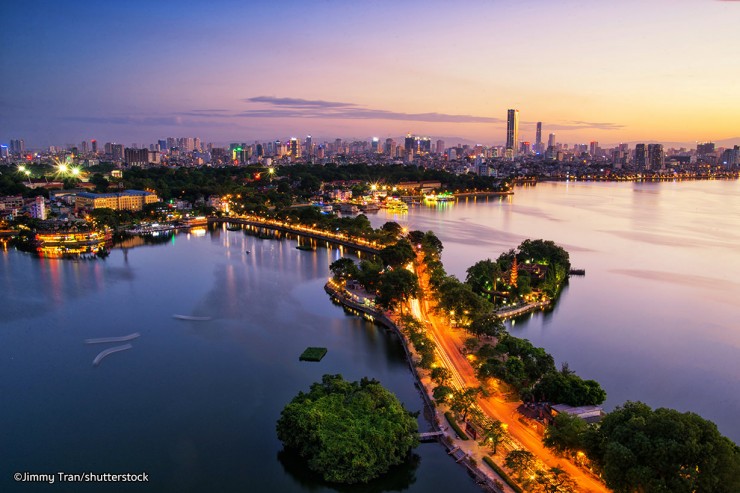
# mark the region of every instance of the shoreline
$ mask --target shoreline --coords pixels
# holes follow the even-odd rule
[[[414,363],[414,357],[410,349],[410,344],[405,335],[396,324],[384,313],[352,300],[349,294],[342,293],[330,280],[324,287],[325,292],[330,295],[331,299],[345,308],[363,313],[374,323],[381,325],[392,331],[399,336],[406,355],[408,364],[414,379],[414,384],[420,392],[424,406],[424,410],[430,413],[428,421],[433,431],[443,433],[442,438],[437,440],[445,449],[448,455],[458,463],[464,466],[477,484],[486,491],[497,493],[507,491],[505,486],[502,491],[494,482],[494,478],[484,471],[481,464],[471,462],[472,456],[466,453],[461,457],[456,457],[455,451],[459,452],[460,447],[454,445],[454,437],[449,432],[449,428],[441,426],[439,412],[430,395],[430,391],[423,382],[417,368]],[[498,481],[505,485],[503,478],[497,477]]]

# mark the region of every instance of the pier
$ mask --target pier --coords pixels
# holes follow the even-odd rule
[[[102,360],[107,356],[114,353],[130,349],[133,347],[131,344],[126,344],[124,345],[118,346],[104,350],[97,355],[93,361],[93,366],[98,366]]]
[[[136,332],[126,336],[117,337],[99,338],[85,339],[85,344],[99,344],[121,342],[126,342],[140,337],[140,333]]]

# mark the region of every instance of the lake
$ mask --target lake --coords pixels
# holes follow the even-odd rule
[[[412,207],[407,215],[393,215],[382,211],[370,218],[376,228],[391,219],[411,229],[434,230],[444,244],[443,261],[448,272],[464,280],[466,269],[480,259],[494,258],[528,238],[553,240],[569,251],[573,268],[586,269],[586,277],[572,277],[552,312],[532,314],[509,324],[511,332],[549,350],[558,365],[565,362],[582,377],[598,380],[609,395],[604,407],[610,410],[628,400],[640,400],[652,406],[695,412],[715,422],[722,433],[740,444],[740,327],[737,322],[740,311],[740,184],[739,180],[644,183],[547,182],[515,189],[514,196],[464,199],[431,207]]]
[[[422,403],[398,338],[390,332],[344,312],[323,292],[330,262],[340,257],[340,250],[298,251],[294,240],[262,240],[239,231],[220,229],[176,235],[161,245],[114,249],[106,260],[78,261],[38,259],[12,250],[0,252],[0,392],[2,396],[0,438],[0,491],[39,491],[51,487],[13,482],[12,473],[149,473],[149,484],[53,484],[54,491],[157,491],[168,492],[237,491],[322,492],[441,491],[480,492],[463,468],[453,462],[439,444],[422,444],[415,451],[415,457],[379,481],[355,487],[334,488],[321,482],[299,461],[282,453],[274,426],[284,405],[326,373],[341,373],[346,379],[375,378],[396,394],[410,411],[421,411]],[[84,339],[125,335],[140,332],[131,349],[106,356],[97,368],[91,362],[100,351],[119,344],[86,345]],[[319,363],[299,362],[298,357],[307,346],[327,346],[329,354]],[[208,321],[174,320],[173,314],[213,318]],[[429,425],[420,417],[420,430]]]

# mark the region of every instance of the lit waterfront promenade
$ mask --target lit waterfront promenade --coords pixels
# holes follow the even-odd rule
[[[292,224],[288,222],[265,219],[257,216],[219,217],[209,217],[209,223],[213,222],[224,223],[241,224],[299,235],[343,246],[372,254],[377,254],[382,248],[381,244],[361,238],[352,237],[343,233],[334,233],[298,224]]]

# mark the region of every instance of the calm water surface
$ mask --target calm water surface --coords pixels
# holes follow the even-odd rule
[[[444,243],[443,261],[448,272],[464,279],[466,269],[480,259],[494,258],[528,238],[551,239],[569,250],[573,267],[586,269],[586,277],[573,277],[552,313],[536,314],[516,321],[511,331],[550,351],[558,364],[565,361],[583,377],[597,379],[608,392],[606,408],[610,409],[628,400],[641,400],[655,407],[664,406],[698,413],[716,423],[722,433],[740,443],[740,259],[740,181],[700,181],[673,183],[542,183],[526,188],[517,188],[513,197],[464,200],[431,208],[414,206],[407,215],[386,215],[383,211],[370,219],[378,226],[391,218],[413,229],[434,230]]]
[[[12,473],[148,472],[149,485],[54,484],[53,491],[269,492],[328,492],[336,490],[323,484],[293,458],[283,456],[274,428],[281,409],[299,390],[305,390],[324,373],[341,373],[352,381],[365,376],[376,378],[398,395],[409,410],[420,411],[421,402],[397,337],[333,306],[323,290],[329,263],[340,256],[339,250],[297,251],[293,240],[261,240],[238,231],[219,230],[204,235],[183,234],[166,244],[113,251],[108,260],[81,262],[36,259],[14,251],[0,252],[0,491],[51,491],[48,485],[13,483]],[[413,491],[479,492],[462,468],[449,459],[440,445],[426,444],[416,449],[417,457],[377,483],[339,490],[350,492]],[[130,350],[110,355],[96,369],[90,364],[98,352],[113,345],[83,345],[83,339],[124,335],[140,331]],[[309,345],[326,346],[329,354],[319,363],[298,362],[298,355]],[[172,313],[214,317],[209,322],[188,322],[172,319]]]

